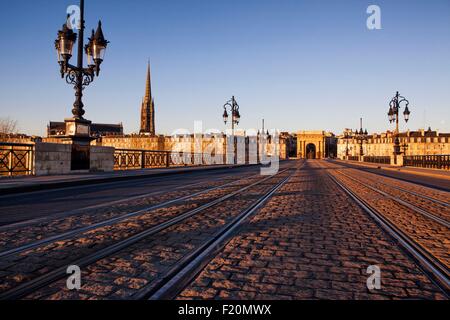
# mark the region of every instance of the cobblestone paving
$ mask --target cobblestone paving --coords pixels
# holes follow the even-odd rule
[[[381,176],[371,173],[364,172],[359,170],[345,168],[342,172],[353,177],[362,182],[370,185],[382,191],[409,203],[413,204],[413,205],[437,216],[450,222],[450,193],[429,188],[417,186],[410,186],[413,184]],[[448,204],[446,206],[440,203],[394,188],[397,187],[415,192],[417,193]]]
[[[101,260],[83,269],[82,281],[83,285],[80,291],[70,291],[66,289],[65,279],[57,282],[30,295],[26,299],[129,299],[146,285],[160,278],[183,257],[208,240],[226,224],[247,207],[273,187],[275,183],[282,180],[289,173],[284,173],[270,179],[260,185],[252,187],[244,193],[231,198],[188,219],[182,223],[173,226],[155,235],[147,238],[129,247],[110,257]]]
[[[176,188],[171,191],[156,195],[140,196],[133,199],[123,200],[116,204],[102,206],[97,208],[78,210],[80,212],[75,215],[69,214],[70,215],[55,218],[48,221],[6,231],[0,233],[0,245],[1,251],[5,251],[9,249],[66,232],[66,231],[80,228],[94,224],[132,212],[142,210],[148,207],[154,206],[170,200],[183,197],[231,182],[255,175],[254,173],[242,176],[225,177],[217,181],[210,181],[188,187]]]
[[[243,230],[231,240],[225,248],[197,277],[193,283],[180,293],[179,299],[446,299],[439,290],[421,271],[374,222],[371,218],[350,199],[326,174],[316,162],[308,162],[306,169],[298,172],[268,203],[257,215],[248,222]],[[366,273],[368,266],[377,265],[381,270],[381,290],[367,290],[366,281],[370,275]]]
[[[450,266],[450,240],[449,238],[450,234],[448,228],[427,217],[384,196],[332,170],[332,174],[358,195],[364,199],[379,212],[381,213],[410,237],[442,262],[448,267]]]
[[[8,290],[23,282],[31,280],[38,276],[45,274],[58,267],[66,265],[76,259],[136,234],[146,229],[171,219],[181,214],[233,192],[243,187],[262,179],[259,175],[253,176],[234,182],[229,186],[214,190],[188,199],[161,209],[153,210],[126,219],[120,222],[91,230],[74,237],[64,240],[55,241],[21,253],[3,257],[0,261],[0,269],[2,280],[0,284],[0,292]]]

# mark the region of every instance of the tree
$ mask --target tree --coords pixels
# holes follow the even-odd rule
[[[13,134],[17,132],[17,121],[12,119],[8,117],[6,118],[0,118],[0,135],[4,135]]]

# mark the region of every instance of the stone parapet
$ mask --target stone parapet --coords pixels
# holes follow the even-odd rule
[[[35,143],[35,151],[34,170],[36,176],[53,175],[61,175],[73,173],[71,170],[71,164],[72,144],[41,143]],[[90,171],[99,172],[112,172],[114,165],[114,147],[90,146]]]
[[[53,175],[66,174],[70,173],[71,169],[71,145],[64,144],[42,143],[36,143],[35,146],[35,166],[34,164],[35,175],[39,176],[44,175]]]
[[[105,172],[112,172],[114,169],[114,157],[115,147],[90,146],[90,171]]]

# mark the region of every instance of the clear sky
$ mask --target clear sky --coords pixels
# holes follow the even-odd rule
[[[357,128],[361,115],[370,133],[384,131],[390,127],[386,114],[389,101],[397,89],[410,100],[412,116],[408,128],[413,129],[431,126],[450,133],[450,0],[419,1],[405,0],[335,0],[331,1],[303,0],[86,0],[86,26],[88,31],[96,25],[98,19],[102,19],[105,36],[110,41],[101,75],[85,91],[86,118],[99,123],[124,123],[126,133],[139,131],[140,102],[144,93],[147,58],[151,60],[153,89],[156,105],[156,125],[158,133],[169,133],[178,128],[192,129],[195,120],[202,120],[206,128],[225,129],[221,118],[223,104],[234,94],[241,107],[241,128],[257,128],[265,117],[267,127],[290,131],[316,129],[324,129],[339,133],[346,127]],[[70,115],[75,91],[60,78],[53,44],[57,31],[64,22],[66,9],[70,4],[78,4],[78,0],[19,0],[3,2],[0,12],[0,117],[10,117],[19,121],[20,132],[43,135],[49,120],[61,121]],[[367,8],[371,3],[381,6],[382,30],[369,31],[366,26]]]

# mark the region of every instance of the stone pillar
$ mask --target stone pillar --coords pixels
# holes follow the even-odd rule
[[[91,146],[90,155],[90,165],[91,171],[102,172],[112,172],[114,169],[114,156],[115,148],[109,147]]]
[[[306,156],[306,141],[303,141],[303,147],[302,158],[304,158],[305,160]]]
[[[322,144],[320,140],[318,143],[318,147],[316,151],[317,154],[316,155],[317,159],[321,159],[322,157]]]
[[[302,150],[303,145],[302,145],[301,141],[297,141],[297,146],[298,150],[297,155],[298,158],[301,158]]]
[[[34,167],[36,176],[51,175],[56,175],[69,174],[71,171],[71,153],[72,145],[70,144],[39,143],[35,143],[35,163]]]

